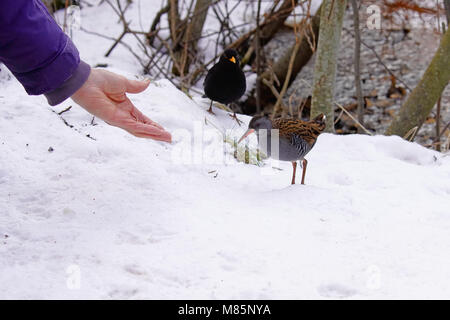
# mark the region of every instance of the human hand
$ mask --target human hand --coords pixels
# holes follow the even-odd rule
[[[151,120],[139,111],[126,96],[126,93],[139,93],[145,90],[151,81],[145,81],[129,80],[124,77],[108,71],[99,69],[92,69],[88,79],[80,89],[74,94],[71,97],[74,101],[94,116],[98,117],[111,125],[121,128],[138,137],[149,138],[160,141],[171,142],[171,135],[162,126]]]

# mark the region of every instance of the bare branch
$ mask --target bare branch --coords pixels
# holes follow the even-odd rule
[[[360,39],[359,18],[359,14],[358,5],[356,0],[351,0],[351,3],[353,11],[353,20],[355,36],[355,54],[354,58],[355,78],[355,84],[356,92],[358,107],[357,109],[358,119],[362,126],[357,129],[360,134],[362,131],[362,127],[364,124],[363,118],[364,112],[364,106],[363,95],[361,85],[360,62],[360,46],[361,44]]]

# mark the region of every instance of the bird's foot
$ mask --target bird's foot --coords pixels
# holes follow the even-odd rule
[[[230,117],[234,119],[235,119],[239,126],[242,126],[240,125],[244,122],[240,120],[239,120],[236,115],[236,113],[232,114],[234,115],[229,114]]]
[[[212,107],[211,107],[206,111],[212,115],[216,115],[215,114],[212,110]]]

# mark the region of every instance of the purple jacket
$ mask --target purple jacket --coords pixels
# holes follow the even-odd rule
[[[0,59],[23,85],[28,94],[33,95],[45,94],[51,106],[62,102],[78,90],[87,79],[90,73],[90,66],[81,61],[77,49],[69,38],[60,28],[49,13],[41,0],[0,0]]]

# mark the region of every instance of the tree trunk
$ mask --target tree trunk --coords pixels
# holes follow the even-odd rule
[[[180,47],[175,51],[174,55],[177,62],[174,65],[172,72],[178,76],[184,76],[189,72],[189,68],[191,61],[191,57],[195,56],[197,51],[197,42],[201,35],[206,18],[209,7],[213,0],[196,0],[194,11],[191,16],[186,18],[187,22],[183,30],[183,34],[182,35],[183,39]],[[172,11],[172,3],[170,7]]]
[[[436,103],[450,80],[450,32],[448,29],[441,41],[440,45],[427,69],[415,89],[410,94],[405,102],[402,106],[397,116],[392,122],[386,133],[388,135],[398,135],[403,137],[407,132],[416,126],[420,128]]]
[[[326,132],[334,132],[334,92],[337,62],[337,58],[343,21],[347,0],[324,0],[321,12],[319,38],[314,71],[314,82],[312,95],[311,114],[311,119],[321,113],[326,114]]]

